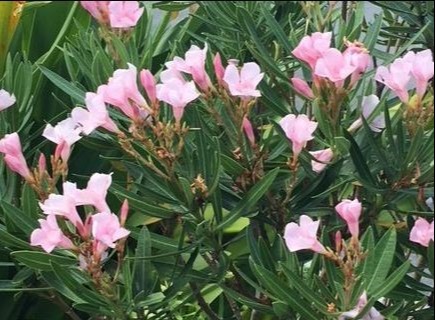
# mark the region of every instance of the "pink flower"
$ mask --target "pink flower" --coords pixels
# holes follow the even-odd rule
[[[130,232],[124,228],[121,227],[118,218],[115,214],[106,212],[101,212],[103,213],[98,213],[92,216],[92,234],[95,240],[96,240],[108,247],[115,248],[115,242],[118,240],[128,236]]]
[[[216,77],[217,80],[219,85],[222,86],[223,86],[223,80],[225,72],[225,68],[223,66],[220,54],[218,53],[217,52],[213,60],[213,64]]]
[[[62,216],[70,221],[74,226],[78,228],[80,232],[83,231],[83,223],[77,211],[76,207],[76,203],[75,199],[67,195],[50,194],[48,198],[44,202],[39,204],[44,214],[51,215],[57,215]]]
[[[4,161],[11,171],[15,172],[22,176],[26,180],[32,178],[32,175],[27,165],[26,161],[22,152],[22,148],[21,146],[20,139],[17,133],[13,133],[5,135],[3,139],[0,140],[0,153],[4,153]]]
[[[156,85],[157,93],[157,98],[161,101],[165,102],[172,106],[173,113],[175,118],[177,122],[180,121],[184,112],[184,108],[191,102],[199,97],[199,93],[197,90],[193,81],[188,82],[184,82],[177,78],[167,79],[166,83]]]
[[[326,149],[317,151],[310,152],[311,156],[312,155],[315,160],[311,161],[312,169],[314,172],[319,173],[325,169],[326,167],[331,161],[334,155],[332,150],[329,148]]]
[[[336,49],[335,48],[331,48],[324,53],[322,57],[318,59],[317,63],[316,63],[314,72],[316,76],[326,78],[333,82],[338,87],[342,87],[346,79],[352,74],[357,71],[358,67],[353,64],[351,60],[351,56],[345,55]]]
[[[109,12],[110,26],[113,28],[128,28],[136,26],[139,20],[143,13],[144,8],[139,8],[139,1],[110,1],[109,7]]]
[[[412,64],[401,58],[397,58],[388,68],[384,66],[378,67],[375,77],[376,80],[384,84],[394,92],[400,99],[403,103],[408,103],[409,97],[408,90],[407,86],[411,79],[411,74]]]
[[[68,118],[58,123],[54,128],[52,125],[48,124],[43,132],[42,136],[53,142],[57,144],[56,154],[59,154],[64,162],[67,162],[71,152],[71,148],[74,143],[81,139],[80,133],[82,132],[82,128],[71,118]]]
[[[102,96],[94,93],[88,92],[86,95],[85,103],[86,103],[87,110],[83,108],[77,107],[72,110],[71,116],[73,120],[77,123],[81,125],[84,134],[88,135],[100,126],[111,132],[118,132],[119,130],[116,125],[111,119],[108,112]]]
[[[109,8],[108,8],[110,1],[80,1],[80,3],[84,9],[88,11],[99,23],[103,24],[107,24],[109,21]]]
[[[90,178],[87,185],[86,189],[78,189],[75,183],[67,182],[63,183],[63,189],[64,195],[74,200],[76,206],[81,205],[91,205],[95,207],[99,212],[103,212],[110,211],[106,201],[107,192],[112,182],[111,174],[106,174],[94,173]]]
[[[314,99],[314,95],[312,90],[306,81],[303,80],[299,78],[293,77],[295,78],[291,78],[291,81],[294,89],[297,93],[306,98],[312,100],[310,99]]]
[[[243,99],[247,100],[253,98],[262,96],[261,95],[260,91],[256,89],[257,86],[260,82],[264,76],[264,73],[261,73],[259,66],[255,63],[252,62],[244,64],[240,71],[238,69],[235,65],[229,64],[225,70],[224,77],[223,79],[228,86],[231,95],[235,96],[239,96]]]
[[[310,36],[304,36],[299,44],[292,52],[293,55],[299,59],[305,62],[314,70],[318,59],[322,57],[325,52],[330,48],[332,34],[331,32],[323,33],[316,32]]]
[[[367,295],[365,291],[362,296],[359,299],[357,305],[353,310],[346,312],[342,313],[338,319],[339,320],[353,319],[357,317],[367,304]],[[364,317],[360,318],[363,320],[383,320],[385,319],[373,306]]]
[[[110,78],[107,85],[102,85],[97,89],[97,94],[102,96],[105,102],[110,104],[118,108],[128,117],[133,120],[141,119],[145,118],[147,114],[145,110],[141,108],[147,106],[146,102],[139,90],[137,84],[137,68],[131,64],[128,64],[128,69],[119,69],[114,72],[113,77]]]
[[[194,81],[204,92],[208,91],[210,84],[210,80],[206,72],[205,68],[206,56],[208,48],[206,43],[204,49],[200,49],[200,48],[194,45],[187,51],[185,55],[185,59],[176,56],[173,60],[174,66],[177,70],[189,74],[191,74]]]
[[[48,215],[45,221],[43,218],[38,220],[40,224],[40,228],[34,230],[32,233],[30,238],[32,246],[40,246],[48,253],[52,252],[56,247],[63,249],[70,249],[74,248],[74,245],[70,239],[64,235],[62,231],[59,227],[57,223],[55,215]]]
[[[359,236],[359,219],[361,215],[362,211],[362,205],[357,199],[351,200],[345,199],[335,207],[335,209],[341,217],[341,218],[345,220],[348,226],[349,230],[353,237],[358,238]]]
[[[379,115],[375,117],[370,120],[369,118],[371,118],[373,113],[376,109],[380,102],[379,98],[375,95],[371,95],[363,98],[362,103],[362,117],[368,121],[369,126],[372,131],[378,133],[382,131],[385,127],[385,117],[383,112]],[[353,132],[360,128],[364,124],[361,117],[351,124],[347,131]]]
[[[145,69],[140,72],[140,77],[141,83],[144,88],[146,92],[150,102],[153,104],[157,102],[156,93],[156,84],[155,79],[151,72]]]
[[[429,81],[433,78],[434,74],[434,63],[431,50],[427,49],[428,50],[421,51],[417,53],[411,51],[406,54],[403,58],[403,60],[411,64],[411,72],[416,82],[417,94],[421,100],[426,92]]]
[[[293,152],[295,157],[299,155],[303,148],[306,147],[307,142],[314,139],[313,133],[316,129],[318,124],[314,121],[310,121],[306,115],[299,115],[289,114],[283,118],[280,122],[280,124],[288,139],[291,140]]]
[[[5,90],[1,89],[0,92],[0,111],[4,110],[8,108],[13,105],[16,101],[15,95],[11,94]]]
[[[343,55],[350,63],[350,64],[356,68],[351,77],[351,81],[350,86],[354,85],[360,78],[362,73],[366,71],[370,63],[370,56],[367,50],[359,43],[348,43],[348,48],[344,51]]]
[[[249,141],[252,147],[253,146],[255,145],[255,136],[252,124],[246,116],[245,116],[243,120],[243,129],[245,133],[245,134]]]
[[[317,238],[317,234],[319,227],[320,221],[314,221],[309,217],[305,215],[300,216],[300,221],[299,225],[293,222],[286,225],[284,239],[288,248],[291,252],[295,252],[300,250],[304,250],[308,249],[318,253],[324,254],[326,251],[325,247],[319,242]]]
[[[430,241],[434,241],[434,222],[430,223],[426,220],[422,218],[419,218],[415,223],[415,224],[411,231],[410,236],[410,240],[413,242],[418,243],[424,247],[428,247],[430,243]]]

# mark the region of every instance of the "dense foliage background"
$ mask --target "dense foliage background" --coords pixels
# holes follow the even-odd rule
[[[0,162],[0,310],[2,319],[85,319],[89,318],[178,319],[337,319],[342,306],[344,276],[333,263],[309,252],[289,253],[282,239],[285,224],[305,214],[322,221],[322,243],[334,248],[334,232],[347,229],[332,208],[343,199],[358,197],[365,207],[361,222],[363,248],[367,251],[349,306],[355,305],[364,290],[370,295],[366,311],[374,306],[388,319],[432,319],[433,310],[433,245],[427,249],[409,241],[409,233],[418,216],[433,220],[433,212],[425,201],[433,195],[433,82],[425,99],[430,111],[425,123],[414,126],[412,132],[404,120],[400,101],[373,79],[375,67],[389,64],[410,50],[434,49],[433,2],[427,1],[245,1],[139,1],[145,10],[137,26],[128,35],[112,33],[109,48],[96,21],[76,2],[8,2],[0,2],[0,87],[16,95],[16,105],[0,113],[0,137],[12,132],[19,132],[27,163],[36,167],[40,153],[53,154],[53,144],[40,137],[47,123],[55,124],[66,117],[76,105],[84,105],[85,92],[94,91],[111,77],[114,71],[131,63],[139,70],[146,68],[159,75],[165,62],[184,54],[192,44],[209,47],[207,70],[213,75],[212,54],[219,52],[225,62],[229,59],[258,63],[265,76],[259,87],[262,95],[254,104],[249,115],[258,145],[254,149],[233,123],[221,100],[200,98],[187,108],[183,119],[190,128],[173,179],[166,180],[125,152],[113,135],[98,131],[77,143],[69,160],[69,180],[84,186],[93,172],[114,172],[108,202],[117,212],[125,198],[129,200],[130,210],[126,226],[130,231],[120,276],[113,289],[113,296],[104,296],[77,267],[77,261],[70,253],[62,251],[47,254],[28,244],[30,234],[42,215],[35,192]],[[292,151],[277,122],[286,114],[302,112],[316,113],[316,104],[297,95],[288,79],[296,75],[310,78],[309,69],[291,54],[305,34],[333,31],[333,47],[345,48],[345,40],[362,42],[372,56],[372,68],[341,103],[342,113],[338,131],[318,137],[319,146],[333,148],[336,160],[318,175],[312,171],[308,152],[302,152],[296,185],[289,186],[290,171],[287,163]],[[372,132],[367,122],[353,135],[345,129],[358,118],[363,96],[376,93],[381,99],[379,110],[385,113],[386,126],[382,134]],[[113,253],[103,267],[108,274],[115,273],[117,258]],[[330,132],[331,123],[317,119],[322,132]],[[221,116],[221,124],[207,110],[211,105]],[[124,117],[116,113],[115,118],[128,129]],[[172,119],[169,111],[162,111],[161,119]],[[135,144],[145,159],[152,156]]]

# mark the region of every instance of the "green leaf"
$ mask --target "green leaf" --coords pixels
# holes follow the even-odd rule
[[[150,234],[147,228],[143,227],[140,232],[136,249],[135,255],[136,259],[134,263],[134,272],[133,281],[134,295],[138,294],[143,291],[145,295],[150,294],[153,290],[155,283],[156,276],[155,271],[149,259],[142,259],[145,257],[151,256],[151,243],[152,245]]]
[[[31,218],[16,207],[2,200],[1,204],[4,210],[5,215],[9,218],[8,219],[22,231],[27,235],[30,235],[32,231],[36,229],[37,228],[37,224],[36,220]]]
[[[263,304],[260,303],[242,295],[239,293],[223,285],[221,285],[221,286],[225,293],[227,295],[233,299],[241,304],[246,306],[253,310],[255,310],[266,314],[270,314],[274,311],[273,310],[270,306]]]
[[[321,319],[320,314],[313,310],[308,302],[301,299],[299,291],[292,290],[280,279],[274,274],[263,267],[254,263],[252,260],[250,260],[251,268],[253,272],[257,278],[269,292],[281,300],[286,302],[291,308],[299,313],[302,319],[307,320],[316,320]]]
[[[18,238],[7,232],[6,228],[5,227],[0,225],[0,242],[1,246],[5,248],[22,249],[31,249],[31,247],[29,243],[22,240]]]
[[[373,295],[379,298],[384,297],[398,285],[403,279],[407,273],[411,265],[411,261],[406,261],[406,262],[396,269],[394,269],[394,271],[386,280],[381,283],[379,283],[377,287],[373,290]]]
[[[364,44],[365,46],[368,50],[370,53],[374,48],[379,38],[379,33],[381,29],[383,20],[383,15],[382,13],[378,15],[377,16],[375,20],[372,24],[371,24],[367,30],[365,39],[364,40]]]
[[[373,251],[369,252],[369,256],[367,258],[370,262],[366,270],[365,278],[367,282],[366,288],[369,295],[373,295],[380,284],[383,283],[389,272],[391,268],[393,261],[395,253],[397,238],[396,229],[392,228],[388,230],[378,243]]]
[[[23,212],[24,213],[31,218],[37,221],[39,208],[37,204],[38,204],[38,200],[36,196],[35,191],[27,184],[26,183],[23,187],[21,201]]]
[[[155,205],[144,201],[144,198],[126,189],[115,183],[114,182],[111,186],[110,190],[122,201],[127,198],[130,206],[135,209],[141,212],[151,216],[166,219],[173,217],[173,215],[176,213],[170,209],[165,208],[161,206]]]
[[[83,104],[84,102],[85,96],[85,92],[79,88],[52,71],[43,66],[39,66],[40,69],[43,74],[56,86],[76,101]]]
[[[57,255],[34,251],[16,251],[11,253],[11,256],[17,260],[30,268],[38,270],[46,271],[50,271],[52,270],[50,262],[54,262],[61,266],[70,266],[75,265],[78,263],[76,259],[74,259],[64,256]]]
[[[239,203],[228,215],[221,224],[216,227],[216,230],[220,230],[224,229],[236,221],[241,217],[248,214],[248,213],[258,202],[262,197],[269,189],[273,183],[279,171],[279,168],[276,168],[266,174],[258,183],[251,188],[243,199]]]
[[[435,276],[434,271],[434,243],[435,242],[431,241],[429,246],[428,249],[427,258],[428,262],[428,266],[433,278]]]

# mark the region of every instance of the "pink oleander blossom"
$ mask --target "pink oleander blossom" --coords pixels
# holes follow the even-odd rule
[[[426,92],[429,82],[433,78],[434,74],[434,62],[431,49],[427,49],[416,53],[412,51],[408,52],[403,58],[404,61],[410,63],[411,67],[410,71],[415,81],[417,94],[421,100],[423,98]]]
[[[430,241],[434,241],[434,222],[430,223],[426,220],[422,218],[419,218],[415,223],[415,224],[411,231],[410,235],[410,239],[411,241],[419,244],[425,247],[429,247]]]
[[[64,162],[67,162],[69,158],[71,152],[71,148],[77,141],[81,139],[80,133],[82,132],[82,127],[71,118],[68,118],[58,123],[54,128],[51,124],[47,125],[43,132],[42,136],[51,141],[57,144],[56,154],[60,155],[60,156]]]
[[[109,5],[110,1],[80,1],[81,6],[86,10],[101,24],[108,24],[109,22]]]
[[[173,60],[173,67],[182,72],[189,74],[191,74],[194,81],[203,91],[207,92],[211,84],[209,77],[206,72],[205,67],[206,57],[208,48],[206,43],[203,49],[201,49],[193,44],[185,54],[185,58],[175,57]]]
[[[161,101],[165,102],[172,106],[173,114],[177,122],[179,122],[183,115],[185,107],[191,102],[198,98],[200,94],[197,90],[193,81],[187,82],[181,80],[177,78],[168,79],[165,83],[156,85],[157,93],[157,98]]]
[[[348,48],[343,52],[343,56],[350,62],[350,64],[356,68],[353,74],[352,72],[350,86],[354,85],[361,77],[362,74],[366,71],[370,64],[371,58],[367,50],[359,43],[348,43]]]
[[[292,143],[292,147],[295,158],[299,155],[302,149],[306,147],[307,142],[314,139],[313,133],[314,133],[318,125],[316,122],[312,121],[305,115],[298,115],[290,114],[281,119],[280,124],[287,137]]]
[[[100,242],[104,245],[111,248],[115,248],[115,242],[119,240],[128,236],[130,232],[121,226],[118,218],[115,214],[106,212],[101,212],[103,213],[98,213],[92,216],[92,235],[94,239]]]
[[[39,204],[44,214],[49,215],[56,215],[61,216],[70,221],[75,227],[79,229],[79,233],[83,231],[83,224],[82,220],[79,215],[76,207],[76,203],[75,199],[69,196],[65,195],[54,194],[50,194],[48,198],[43,202]]]
[[[314,221],[308,216],[303,215],[300,217],[300,221],[299,225],[293,222],[288,224],[285,229],[284,238],[287,247],[291,252],[295,252],[301,250],[311,250],[315,252],[323,254],[327,252],[325,248],[319,241],[317,238],[317,234],[319,227],[320,221]]]
[[[0,153],[4,153],[4,161],[10,170],[19,174],[25,179],[31,179],[32,175],[28,167],[25,159],[23,154],[20,139],[17,133],[14,133],[5,135],[3,139],[0,140]]]
[[[3,89],[1,89],[0,92],[0,111],[2,111],[10,107],[14,104],[15,104],[16,100],[15,96],[12,94]]]
[[[264,77],[264,73],[261,73],[260,67],[256,63],[250,62],[244,64],[240,71],[234,64],[230,64],[226,67],[223,79],[227,85],[231,95],[234,96],[238,96],[245,100],[247,100],[261,96],[261,94],[257,87],[260,82]]]
[[[137,24],[145,9],[139,7],[139,1],[110,1],[108,8],[109,10],[109,16],[110,26],[113,28],[128,28],[135,27]]]
[[[357,199],[351,200],[345,199],[335,207],[335,209],[341,217],[347,223],[349,230],[353,237],[358,238],[359,236],[359,220],[362,213],[362,205]]]
[[[315,160],[311,161],[312,170],[317,173],[319,173],[323,171],[331,161],[334,155],[334,154],[331,148],[327,148],[327,149],[316,151],[311,151],[310,154],[312,155]]]
[[[111,211],[106,201],[107,193],[110,186],[112,182],[111,174],[106,174],[94,173],[90,178],[87,185],[86,189],[78,189],[75,183],[67,182],[63,183],[63,189],[64,195],[74,200],[76,206],[85,205],[91,205],[95,207],[99,212]]]
[[[87,135],[91,134],[95,130],[100,127],[104,128],[111,132],[120,132],[116,125],[110,117],[102,96],[94,93],[88,92],[86,95],[85,104],[86,102],[86,109],[79,107],[73,108],[71,115],[72,119],[82,127],[82,132]]]
[[[128,117],[133,120],[144,119],[148,114],[144,109],[147,105],[145,100],[138,89],[137,80],[138,76],[136,67],[131,64],[128,64],[128,69],[119,69],[114,72],[113,76],[109,79],[108,84],[99,86],[97,94],[102,96],[105,102],[119,109]]]
[[[378,67],[375,77],[377,81],[382,83],[392,90],[400,99],[403,103],[408,103],[409,99],[408,86],[411,79],[411,74],[412,64],[408,62],[402,58],[398,58],[388,67],[382,66]]]
[[[330,47],[331,43],[332,33],[331,32],[323,33],[317,32],[309,36],[304,36],[299,44],[292,52],[293,55],[299,59],[305,62],[314,70],[317,62],[326,52]]]
[[[48,253],[52,252],[56,247],[62,249],[70,249],[74,248],[74,245],[70,239],[64,235],[62,231],[59,227],[57,223],[55,215],[50,215],[45,219],[39,219],[40,227],[36,229],[31,233],[30,240],[30,244],[33,246],[40,246]]]
[[[319,77],[325,78],[329,80],[334,83],[338,87],[343,87],[345,80],[351,75],[355,72],[357,72],[358,67],[352,63],[351,56],[347,55],[347,56],[342,53],[335,48],[331,48],[325,52],[321,58],[319,58],[315,66],[314,74]]]

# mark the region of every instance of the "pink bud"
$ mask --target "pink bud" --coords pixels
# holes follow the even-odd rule
[[[225,73],[225,69],[223,66],[220,54],[218,53],[217,53],[214,58],[213,61],[214,69],[217,81],[220,86],[223,86],[223,78]]]
[[[245,116],[243,120],[243,129],[252,147],[253,146],[255,145],[255,137],[253,128],[252,124],[246,116]]]
[[[144,88],[151,103],[151,104],[155,104],[157,100],[156,95],[156,84],[155,79],[151,72],[145,69],[140,72],[140,77],[141,83]]]
[[[297,93],[304,97],[308,99],[314,99],[314,95],[312,90],[309,86],[308,83],[301,79],[295,77],[290,79],[294,88]]]
[[[122,205],[120,212],[120,222],[121,226],[124,226],[127,219],[129,208],[128,200],[126,199],[125,199]]]
[[[0,140],[0,153],[4,153],[4,160],[6,164],[10,170],[17,173],[27,180],[27,179],[31,179],[32,176],[22,152],[22,148],[21,146],[20,139],[17,133],[14,133],[5,135],[3,139]]]
[[[348,226],[349,230],[353,237],[358,238],[359,236],[359,219],[361,215],[362,211],[362,205],[357,199],[351,200],[345,199],[334,208],[338,213],[346,222]]]
[[[44,154],[42,152],[39,157],[38,163],[38,167],[39,173],[44,173],[46,170],[46,158]]]

